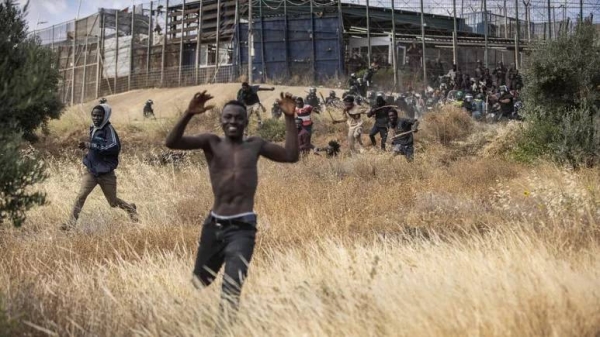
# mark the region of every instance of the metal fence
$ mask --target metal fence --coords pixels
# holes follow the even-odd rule
[[[349,73],[363,70],[375,61],[384,67],[392,67],[402,76],[410,82],[426,76],[433,77],[442,70],[446,73],[455,62],[465,73],[473,70],[477,60],[485,60],[490,66],[499,62],[520,64],[525,56],[522,49],[531,41],[550,39],[572,31],[582,15],[596,24],[600,5],[587,1],[577,3],[534,0],[507,1],[503,0],[357,0],[340,3],[334,0],[250,0],[252,5],[253,39],[253,78],[259,81],[285,80],[293,82],[305,77],[322,82],[332,77],[342,78]],[[156,0],[121,9],[103,9],[85,18],[67,22],[32,32],[57,53],[57,65],[62,76],[59,93],[64,102],[72,104],[87,101],[101,96],[143,88],[184,86],[218,82],[229,82],[248,75],[248,34],[249,0]],[[389,13],[396,13],[395,25],[390,26]],[[458,24],[453,30],[454,15]],[[425,44],[421,35],[421,27],[425,35]]]

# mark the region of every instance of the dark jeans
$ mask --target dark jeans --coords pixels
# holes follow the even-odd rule
[[[407,160],[410,162],[412,162],[414,158],[414,147],[411,143],[410,145],[395,144],[393,148],[394,151],[394,155],[402,155],[406,156]]]
[[[373,126],[369,134],[369,137],[371,141],[373,146],[377,146],[376,145],[375,135],[380,134],[381,138],[381,149],[385,150],[385,147],[388,133],[388,129],[389,128],[380,126],[374,125],[376,126]]]
[[[234,313],[238,307],[242,286],[248,271],[248,267],[252,257],[255,244],[256,226],[256,216],[249,216],[228,220],[221,220],[209,215],[203,225],[193,274],[205,286],[209,286],[214,280],[216,275],[224,263],[225,267],[221,298],[221,310],[231,309]],[[224,307],[229,304],[229,308]]]
[[[312,132],[313,124],[312,124],[308,126],[303,126],[303,129],[307,131],[311,136],[312,134]]]

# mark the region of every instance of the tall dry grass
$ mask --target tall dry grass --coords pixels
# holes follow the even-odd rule
[[[223,334],[234,336],[596,336],[600,331],[600,231],[600,176],[597,170],[570,171],[548,164],[524,166],[497,158],[480,158],[460,149],[486,145],[475,137],[466,135],[457,143],[442,145],[421,134],[430,143],[424,148],[417,142],[417,157],[413,164],[386,154],[369,153],[330,160],[314,155],[293,166],[260,161],[260,183],[255,204],[259,222],[258,243],[243,296],[239,320]],[[219,283],[201,291],[192,288],[190,278],[201,222],[213,202],[206,166],[200,156],[193,156],[180,166],[153,166],[131,153],[123,156],[118,173],[120,197],[138,204],[142,222],[132,225],[124,212],[109,208],[98,189],[89,196],[76,231],[65,235],[56,228],[67,216],[78,189],[82,169],[76,158],[49,159],[50,177],[41,187],[48,193],[50,204],[30,211],[28,223],[21,229],[4,228],[0,235],[0,292],[14,335],[105,336],[208,336],[214,332]]]

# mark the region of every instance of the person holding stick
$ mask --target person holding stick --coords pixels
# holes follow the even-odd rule
[[[220,122],[224,133],[224,137],[209,133],[194,135],[184,135],[187,125],[194,116],[200,115],[214,107],[205,104],[214,97],[205,91],[194,95],[185,113],[166,138],[166,146],[171,149],[186,150],[203,149],[207,161],[214,199],[212,209],[203,224],[193,275],[193,282],[195,286],[202,288],[210,285],[223,265],[225,269],[222,288],[221,313],[236,313],[242,288],[255,247],[257,216],[254,210],[255,195],[258,183],[258,173],[257,164],[260,157],[264,157],[273,161],[283,163],[296,163],[299,159],[298,134],[294,117],[295,109],[295,98],[289,93],[281,93],[278,102],[285,116],[286,126],[286,139],[284,147],[256,137],[244,138],[244,131],[248,126],[248,114],[244,103],[237,101],[230,101],[225,104],[220,115]]]
[[[413,134],[418,131],[418,127],[419,123],[418,119],[404,118],[398,118],[398,113],[394,109],[388,113],[390,124],[390,128],[394,129],[395,135],[392,139],[393,151],[394,155],[404,155],[410,163],[414,160],[414,139]]]

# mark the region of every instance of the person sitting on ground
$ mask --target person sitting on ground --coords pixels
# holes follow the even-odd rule
[[[149,99],[146,102],[143,109],[143,116],[146,118],[155,117],[154,112],[152,107],[153,103],[153,101]]]
[[[359,151],[362,151],[363,147],[362,138],[361,140],[363,122],[361,116],[362,113],[357,105],[354,104],[354,97],[350,95],[344,98],[344,103],[345,107],[343,111],[344,116],[344,120],[333,120],[333,124],[342,123],[346,122],[348,126],[348,134],[347,136],[349,148],[351,153],[357,152],[355,145],[358,143]]]
[[[324,152],[326,153],[326,157],[329,158],[335,157],[339,154],[341,146],[340,145],[337,141],[333,140],[332,140],[328,142],[328,146],[324,147],[315,147],[314,151],[316,155],[320,153],[317,152]]]
[[[300,154],[305,155],[309,153],[314,147],[311,142],[311,135],[303,126],[303,121],[302,119],[297,117],[295,120],[297,131],[298,129],[298,141]]]
[[[90,133],[89,142],[80,142],[78,146],[81,150],[86,150],[88,151],[83,160],[86,170],[84,174],[81,186],[70,216],[69,220],[61,226],[61,230],[70,230],[75,226],[83,206],[88,196],[98,184],[99,184],[110,207],[118,207],[126,211],[133,222],[137,222],[138,218],[137,209],[135,204],[130,204],[122,200],[117,197],[117,179],[114,171],[117,167],[119,162],[118,158],[121,148],[121,144],[118,136],[110,121],[110,117],[112,112],[111,107],[107,104],[101,104],[93,107],[91,115],[93,125],[90,128]]]
[[[272,106],[271,111],[272,118],[277,120],[278,119],[281,117],[282,113],[281,109],[278,102],[276,101],[275,101]]]
[[[312,135],[313,122],[311,116],[313,112],[318,113],[318,111],[314,110],[312,106],[306,105],[301,97],[296,97],[296,105],[295,112],[298,118],[300,118],[303,122],[303,128],[307,131]]]
[[[375,117],[375,122],[369,134],[370,139],[373,147],[377,146],[376,142],[375,135],[379,134],[381,138],[381,142],[380,147],[384,152],[386,147],[386,142],[388,134],[389,115],[389,111],[394,109],[393,107],[387,106],[383,96],[377,96],[376,101],[376,107],[372,109],[368,112],[367,117]]]
[[[248,114],[249,120],[253,113],[256,113],[259,129],[262,125],[262,119],[259,111],[259,107],[263,113],[267,111],[261,103],[258,95],[258,91],[272,91],[275,89],[273,87],[269,88],[263,88],[257,85],[251,86],[246,82],[242,82],[242,88],[238,92],[237,96],[237,100],[243,103],[246,107]],[[248,131],[246,127],[246,132]]]
[[[224,133],[224,137],[209,133],[192,136],[183,135],[187,126],[193,116],[200,115],[214,107],[205,105],[213,97],[205,91],[194,95],[185,113],[167,137],[166,146],[171,149],[184,150],[203,150],[208,164],[210,179],[214,196],[214,204],[202,227],[200,239],[193,275],[193,284],[200,288],[210,286],[224,263],[225,268],[222,286],[221,313],[234,314],[237,310],[242,287],[246,277],[255,246],[257,216],[254,212],[255,195],[258,183],[258,161],[261,156],[279,163],[296,163],[299,159],[298,134],[294,117],[295,100],[292,94],[282,92],[278,102],[285,116],[286,130],[285,148],[257,137],[244,138],[244,130],[248,125],[248,116],[245,105],[238,101],[230,101],[225,104],[220,115],[220,122]]]
[[[398,113],[394,110],[389,111],[390,128],[394,129],[394,135],[392,142],[394,155],[404,155],[410,163],[414,158],[414,140],[413,133],[418,132],[418,126],[419,122],[417,119],[405,118],[398,118]]]

